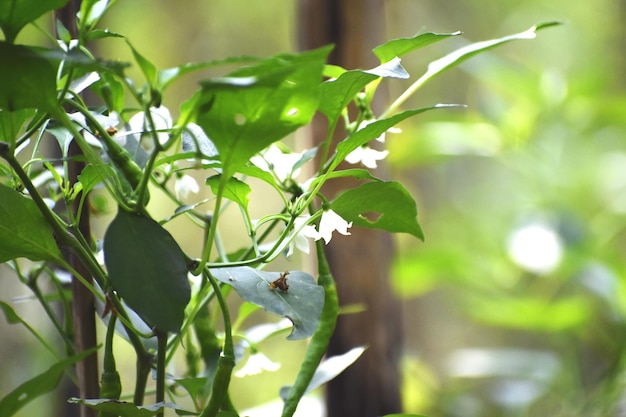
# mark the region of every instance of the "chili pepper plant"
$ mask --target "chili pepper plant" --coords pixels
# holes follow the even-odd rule
[[[48,370],[19,385],[0,400],[0,416],[11,416],[33,399],[55,389],[61,376],[68,372],[81,388],[81,397],[67,400],[108,416],[163,415],[166,409],[203,417],[239,415],[228,391],[234,368],[262,355],[257,345],[266,338],[311,339],[296,379],[274,394],[284,400],[283,416],[292,416],[302,396],[328,379],[316,377],[337,318],[339,304],[332,274],[324,257],[324,246],[336,232],[349,236],[351,227],[377,228],[423,239],[415,201],[402,183],[374,176],[369,170],[388,153],[368,146],[402,121],[425,112],[456,106],[445,104],[407,110],[400,107],[428,80],[474,55],[512,40],[534,38],[537,31],[555,23],[540,24],[514,35],[468,45],[429,64],[426,72],[379,115],[370,106],[380,83],[388,78],[409,79],[399,59],[404,55],[461,33],[424,33],[388,42],[372,50],[381,65],[371,69],[348,69],[326,64],[332,46],[299,53],[285,53],[267,58],[245,57],[215,59],[161,70],[131,45],[133,41],[98,25],[115,1],[83,0],[78,13],[76,36],[58,19],[47,46],[18,44],[17,39],[22,28],[67,3],[62,0],[9,0],[0,7],[0,26],[4,35],[0,48],[0,260],[8,265],[19,282],[30,289],[61,338],[61,347],[48,342],[15,311],[12,300],[1,300],[0,304],[9,322],[24,325],[55,357]],[[196,91],[175,110],[163,100],[165,92],[188,74],[209,68],[228,68],[239,67],[199,83]],[[135,386],[121,386],[112,344],[129,343],[137,357]],[[308,124],[318,112],[327,120],[327,137],[316,144],[284,141],[291,133]],[[167,228],[174,218],[202,231],[197,254],[186,253]],[[290,256],[297,249],[318,260],[310,271],[271,271],[272,260]],[[279,201],[281,210],[251,217],[251,191],[260,183],[274,191],[264,198]],[[93,47],[105,37],[132,51],[133,62],[123,63],[96,56]],[[235,251],[227,251],[226,210],[237,211],[247,243]],[[102,239],[93,239],[88,226],[104,217],[94,216],[103,197],[112,203],[114,215]],[[88,321],[101,320],[108,330],[89,347],[76,345],[77,328]],[[260,308],[276,316],[268,331],[252,335],[246,319]],[[359,184],[329,200],[322,192],[323,185],[343,177],[357,178]],[[100,349],[99,380],[89,381],[75,369]],[[334,360],[335,374],[357,359],[359,350]],[[94,306],[90,317],[68,313],[83,300]],[[168,199],[176,208],[164,216],[155,214],[154,205]],[[154,403],[144,404],[151,371],[155,374]],[[188,194],[201,191],[208,197],[187,205]],[[194,408],[185,409],[176,403],[184,391]],[[96,398],[86,398],[82,385],[96,385]],[[143,77],[135,81],[127,75],[129,65],[138,68]],[[339,128],[344,139],[334,146],[331,141]],[[234,318],[229,311],[231,303],[242,305]]]

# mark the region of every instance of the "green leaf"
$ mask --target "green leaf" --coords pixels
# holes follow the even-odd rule
[[[158,72],[155,65],[136,50],[128,40],[127,42],[136,61],[149,84],[152,86],[156,85]]]
[[[343,110],[365,86],[380,77],[391,78],[408,78],[409,76],[399,62],[399,60],[395,60],[384,64],[370,70],[356,70],[346,71],[336,78],[326,81],[319,86],[320,94],[320,101],[319,110],[328,117],[329,120],[333,121],[337,119]]]
[[[190,287],[187,277],[187,267],[184,254],[174,239],[165,229],[152,219],[119,210],[117,215],[107,230],[104,240],[104,255],[112,286],[131,308],[136,312],[148,323],[155,326],[162,331],[178,332],[184,319],[184,310],[190,299]]]
[[[64,6],[68,0],[2,0],[0,3],[0,26],[8,43],[13,43],[18,34],[25,25],[32,22],[45,13]]]
[[[417,81],[422,84],[429,79],[442,72],[457,65],[473,56],[508,42],[515,40],[534,39],[537,31],[549,27],[562,24],[559,22],[547,22],[535,25],[523,32],[491,40],[473,43],[457,50],[441,58],[430,63],[425,74]]]
[[[166,409],[172,409],[179,415],[198,415],[199,413],[185,410],[181,407],[175,404],[167,402],[162,402],[150,405],[142,406],[138,406],[131,403],[117,400],[101,399],[87,399],[71,398],[67,401],[74,404],[83,404],[90,408],[95,409],[104,414],[114,415],[122,417],[151,417],[156,415]]]
[[[14,147],[16,139],[25,121],[34,115],[34,111],[23,109],[14,111],[0,110],[0,136],[4,142],[5,141]]]
[[[269,285],[283,275],[276,272],[266,272],[247,267],[237,267],[233,268],[226,268],[212,269],[211,272],[219,281],[232,286],[243,299],[259,306],[271,313],[288,318],[293,324],[293,329],[287,339],[294,340],[310,337],[316,330],[319,325],[320,316],[324,301],[324,291],[322,287],[317,285],[312,276],[303,272],[295,271],[288,273],[287,278],[288,289],[286,293],[279,289],[271,290]]]
[[[354,226],[382,229],[392,232],[408,233],[422,240],[425,238],[417,220],[417,208],[415,202],[409,193],[399,182],[370,182],[344,192],[337,197],[330,205],[331,209],[347,221],[352,221]]]
[[[82,190],[85,194],[90,191],[98,184],[102,182],[106,179],[101,177],[102,174],[106,174],[108,178],[112,178],[115,176],[115,172],[113,170],[110,165],[102,164],[97,168],[90,164],[85,167],[78,176],[78,180],[82,186]]]
[[[82,33],[95,26],[107,10],[115,1],[105,0],[82,0],[80,6],[80,10],[78,14],[79,25]]]
[[[382,63],[390,61],[396,57],[400,57],[408,53],[447,38],[461,35],[461,32],[457,32],[445,34],[428,32],[416,35],[412,37],[394,39],[376,47],[372,50]]]
[[[395,125],[404,120],[415,115],[431,110],[440,108],[459,107],[458,105],[453,105],[439,104],[434,106],[405,111],[388,118],[378,120],[353,133],[337,145],[336,154],[335,158],[330,168],[331,171],[338,166],[345,158],[349,154],[358,147],[364,145],[371,140],[378,137]]]
[[[164,89],[179,78],[191,72],[210,68],[223,65],[244,64],[261,61],[259,58],[247,56],[241,56],[239,57],[232,57],[221,60],[197,63],[187,63],[180,66],[166,69],[159,71],[157,77],[157,85],[159,89]]]
[[[57,363],[51,367],[45,372],[23,383],[0,400],[0,417],[8,417],[12,416],[28,403],[40,396],[48,393],[54,390],[57,386],[66,369],[90,354],[94,353],[95,349],[90,349],[79,354],[68,358]]]
[[[27,328],[29,332],[33,334],[43,346],[45,346],[58,360],[57,354],[54,348],[47,342],[45,338],[40,335],[27,321],[20,317],[10,305],[4,302],[0,301],[0,307],[3,311],[9,324],[21,324]]]
[[[28,47],[0,42],[0,91],[0,109],[15,110],[29,108],[38,108],[52,113],[57,110],[56,89],[56,76],[58,64],[58,55],[51,51],[41,48]]]
[[[231,176],[255,154],[310,121],[317,108],[318,102],[318,86],[322,76],[323,64],[331,48],[328,47],[300,54],[282,54],[268,59],[254,66],[246,67],[231,73],[228,77],[209,80],[204,82],[201,94],[192,98],[197,121],[216,146],[224,169],[223,175]]]
[[[34,202],[6,185],[0,184],[0,263],[20,257],[25,257],[33,261],[47,260],[52,261],[62,261],[62,256],[48,224]]]
[[[246,211],[248,206],[251,190],[250,186],[234,177],[232,177],[227,179],[223,192],[223,197],[224,197],[238,204]],[[214,194],[218,193],[220,181],[222,180],[222,176],[218,174],[208,178],[205,183],[210,186]]]

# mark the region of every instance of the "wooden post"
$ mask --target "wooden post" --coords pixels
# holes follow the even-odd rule
[[[71,287],[72,291],[72,312],[73,336],[75,351],[77,353],[93,348],[97,345],[94,298],[92,294],[76,277],[72,277]],[[76,371],[79,384],[78,391],[80,398],[99,398],[99,379],[97,354],[93,353],[77,363]],[[62,22],[71,35],[73,39],[77,39],[76,15],[80,8],[80,0],[70,0],[64,7],[55,12],[55,18]],[[80,148],[73,142],[69,146],[68,179],[72,185],[78,181],[78,177],[85,164],[75,159],[81,155]],[[89,211],[87,203],[83,207],[81,213],[78,213],[78,198],[76,203],[67,210],[73,210],[75,216],[80,215],[79,229],[81,234],[89,241],[91,236]],[[87,280],[91,280],[91,274],[74,253],[65,250],[64,254],[69,264]],[[80,417],[96,417],[99,413],[95,410],[81,404]],[[74,410],[77,406],[71,406]]]
[[[400,304],[393,296],[389,284],[389,271],[393,248],[391,237],[386,233],[372,229],[351,228],[352,235],[347,237],[335,235],[327,248],[327,257],[336,278],[341,305],[363,304],[367,310],[362,313],[340,316],[335,334],[329,347],[328,355],[341,354],[356,346],[365,345],[369,348],[358,361],[326,386],[327,417],[350,416],[373,416],[401,412],[401,402],[399,386],[400,380],[398,366],[402,348],[403,336]],[[331,43],[336,44],[330,62],[347,68],[371,68],[378,63],[370,49],[384,41],[384,2],[380,0],[301,0],[299,4],[299,40],[301,49],[310,49]],[[314,121],[312,129],[313,140],[318,142],[325,137],[326,121],[321,117]],[[324,190],[325,195],[331,197],[354,182],[333,180]],[[384,164],[374,175],[384,176]]]

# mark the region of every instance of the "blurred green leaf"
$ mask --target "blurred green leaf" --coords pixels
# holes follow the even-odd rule
[[[87,399],[71,398],[67,401],[74,404],[83,404],[90,408],[95,409],[103,413],[107,413],[110,415],[116,415],[122,417],[151,417],[163,412],[164,409],[170,409],[175,411],[177,415],[185,416],[186,415],[197,415],[200,413],[185,410],[181,407],[175,404],[167,402],[162,402],[150,405],[142,406],[138,406],[132,403],[122,401],[105,399]]]
[[[32,22],[45,13],[63,7],[67,2],[67,0],[2,0],[0,3],[0,26],[8,43],[13,43],[18,34],[25,25]]]
[[[461,32],[457,32],[445,34],[426,32],[407,38],[397,38],[378,46],[373,49],[374,54],[377,56],[382,63],[390,61],[395,57],[399,57],[413,51],[450,37],[461,35]]]
[[[25,121],[30,119],[34,114],[33,110],[26,109],[16,110],[17,111],[0,110],[0,137],[12,147],[13,147],[21,128]]]
[[[63,258],[48,224],[34,202],[6,185],[0,184],[0,263],[19,257],[25,257],[33,261],[47,260],[60,262]]]
[[[56,77],[59,60],[57,54],[45,49],[15,45],[4,42],[0,42],[0,91],[0,109],[12,111],[29,108],[35,108],[50,112],[55,112],[57,108],[56,87]]]
[[[275,272],[266,272],[247,267],[237,267],[233,268],[226,268],[212,269],[211,273],[220,281],[233,287],[242,298],[261,307],[271,313],[288,318],[293,324],[293,330],[287,339],[294,340],[310,337],[317,330],[324,301],[324,291],[322,287],[317,285],[312,276],[300,271],[292,271],[287,276],[288,291],[284,292],[280,289],[270,290],[270,284],[279,278],[282,274]]]
[[[82,352],[79,354],[68,358],[57,363],[41,374],[23,383],[0,400],[0,417],[8,417],[12,416],[28,403],[40,396],[48,393],[52,391],[56,388],[65,372],[68,368],[85,357],[94,353],[95,349],[91,349]]]
[[[193,97],[191,101],[196,114],[197,122],[217,147],[225,175],[231,176],[255,154],[310,121],[318,106],[318,86],[321,80],[323,66],[330,49],[327,47],[300,54],[282,54],[265,60],[254,66],[245,67],[232,73],[228,77],[208,80],[202,83],[203,87],[201,94]],[[183,105],[182,115],[189,111],[189,105]]]
[[[381,229],[391,232],[397,232],[408,233],[422,240],[424,239],[422,230],[417,220],[417,207],[415,201],[408,192],[399,182],[371,182],[346,191],[341,194],[331,203],[330,208],[346,220],[353,222],[353,226]]]
[[[468,310],[476,319],[493,325],[516,329],[545,332],[555,332],[579,329],[589,321],[592,313],[588,300],[582,297],[571,297],[558,300],[550,300],[542,297],[522,296],[511,296],[501,295],[497,297],[482,297],[478,299],[471,297],[469,302],[471,306]]]
[[[165,229],[152,219],[120,210],[106,231],[104,242],[104,255],[112,286],[131,308],[141,316],[145,321],[163,331],[178,332],[183,322],[185,308],[190,299],[190,287],[187,276],[188,270],[184,254],[174,239]]]
[[[559,22],[547,22],[535,25],[523,32],[491,40],[477,42],[458,49],[451,53],[437,60],[433,61],[429,64],[426,73],[417,81],[422,84],[427,80],[448,69],[453,67],[470,58],[478,54],[514,40],[534,39],[538,30],[562,24]]]

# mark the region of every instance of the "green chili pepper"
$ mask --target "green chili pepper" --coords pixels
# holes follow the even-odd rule
[[[317,251],[319,277],[318,284],[324,288],[325,294],[325,303],[321,314],[319,327],[312,337],[305,356],[295,382],[290,391],[283,408],[282,417],[291,417],[295,412],[298,404],[310,383],[313,376],[326,351],[335,327],[338,314],[338,298],[335,283],[326,258],[322,241],[318,240],[316,243]]]
[[[118,400],[120,397],[122,389],[120,376],[116,369],[115,359],[113,353],[113,338],[115,331],[116,316],[111,314],[107,329],[103,362],[103,372],[101,378],[101,383],[100,398]],[[115,414],[101,412],[99,417],[114,417]]]

